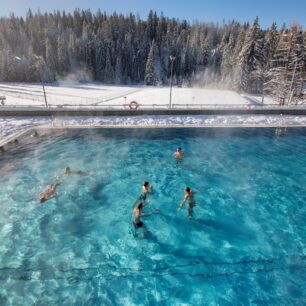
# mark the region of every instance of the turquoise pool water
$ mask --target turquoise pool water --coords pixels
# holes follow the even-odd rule
[[[306,208],[306,129],[244,128],[210,128],[206,129],[89,129],[46,132],[44,136],[36,139],[24,138],[16,148],[0,156],[0,305],[302,305],[306,298],[306,246],[305,242]],[[131,211],[140,193],[142,181],[148,179],[154,186],[155,193],[149,198],[148,210],[160,207],[160,212],[145,219],[146,230],[135,231],[131,225]],[[58,196],[40,205],[36,198],[67,166],[89,172],[89,176],[71,175],[57,188]],[[193,220],[187,219],[187,208],[177,211],[185,186],[190,186],[196,193],[196,204]],[[177,162],[171,155],[178,145],[184,149],[186,156],[182,162]]]

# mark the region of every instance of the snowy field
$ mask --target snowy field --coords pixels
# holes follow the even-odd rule
[[[221,116],[193,115],[167,116],[161,115],[160,116],[98,117],[25,117],[0,117],[0,146],[25,129],[37,126],[54,127],[63,127],[84,126],[88,127],[111,126],[163,126],[258,126],[275,126],[306,125],[306,116],[275,116],[267,115]],[[113,86],[94,83],[81,84],[77,83],[59,83],[46,86],[48,104],[52,106],[66,105],[103,106],[122,106],[136,100],[143,108],[155,106],[168,108],[170,91],[169,87],[125,86]],[[243,96],[231,91],[190,88],[181,88],[173,87],[172,96],[173,107],[180,106],[190,107],[198,105],[209,105],[213,107],[222,106],[229,107],[261,104],[261,96]],[[39,106],[44,107],[44,98],[41,84],[11,83],[0,83],[0,96],[6,96],[5,106]],[[270,99],[266,98],[265,102],[269,104],[276,104]]]
[[[108,106],[129,104],[131,101],[135,101],[141,105],[146,106],[155,105],[167,107],[169,103],[170,93],[169,87],[128,86],[120,86],[102,85],[98,83],[88,83],[84,84],[76,83],[58,83],[45,86],[48,104],[52,106],[65,105]],[[172,103],[175,108],[176,105],[212,105],[244,105],[249,102],[254,105],[262,103],[260,97],[242,96],[232,91],[190,88],[183,88],[173,87],[172,92]],[[44,98],[41,84],[11,83],[0,83],[0,96],[6,96],[5,105],[18,106],[44,106]],[[266,99],[266,103],[275,103],[270,99]]]

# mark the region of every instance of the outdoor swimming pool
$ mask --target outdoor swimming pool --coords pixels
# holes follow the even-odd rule
[[[277,129],[273,128],[133,129],[81,129],[45,131],[42,137],[21,139],[15,149],[0,155],[0,305],[301,305],[305,301],[306,257],[305,229],[306,221],[306,128]],[[145,179],[153,184],[155,192],[149,199],[148,211],[160,207],[160,212],[144,220],[148,231],[139,230],[136,234],[131,224],[131,213]],[[58,188],[58,196],[40,205],[37,200],[38,196],[67,166],[89,172],[89,176],[71,175]],[[197,192],[194,219],[188,220],[186,207],[178,213],[177,208],[182,199],[184,186],[189,186]],[[182,162],[177,162],[171,155],[178,145],[182,147],[186,155]]]

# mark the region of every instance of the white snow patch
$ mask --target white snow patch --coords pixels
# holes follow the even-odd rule
[[[87,127],[120,126],[127,127],[131,126],[136,127],[159,127],[174,126],[198,127],[221,126],[274,126],[278,127],[295,126],[306,126],[306,116],[295,116],[285,115],[281,116],[275,115],[232,115],[228,116],[208,115],[157,115],[155,116],[116,116],[94,117],[0,117],[0,144],[13,135],[27,128],[31,128],[36,126],[53,127],[71,127],[80,126]]]
[[[123,105],[132,101],[136,101],[142,105],[168,105],[170,98],[170,87],[128,86],[113,86],[96,83],[81,84],[79,83],[59,83],[45,86],[48,105]],[[248,100],[235,92],[226,90],[219,90],[192,88],[184,88],[172,87],[172,104],[181,104],[193,105],[197,104],[216,105],[238,105],[245,104]],[[43,90],[41,84],[15,83],[0,83],[0,96],[6,96],[6,105],[21,105],[44,106],[44,101]]]

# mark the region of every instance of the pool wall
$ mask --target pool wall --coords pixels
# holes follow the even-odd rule
[[[306,122],[301,124],[292,124],[288,125],[280,124],[279,122],[271,124],[230,124],[222,125],[214,124],[205,126],[201,125],[193,124],[173,124],[153,125],[155,124],[147,125],[135,125],[131,124],[127,125],[111,125],[113,124],[105,125],[89,125],[79,124],[65,125],[63,121],[63,125],[54,126],[53,124],[49,125],[44,124],[28,127],[21,127],[16,131],[12,133],[0,140],[0,153],[8,150],[14,147],[20,143],[22,143],[22,139],[26,137],[30,137],[36,130],[40,134],[45,132],[43,131],[70,129],[77,129],[81,128],[83,129],[120,128],[131,128],[138,129],[153,128],[157,129],[180,128],[222,128],[226,127],[231,128],[261,128],[265,127],[270,128],[276,128],[285,129],[288,127],[306,127]]]
[[[285,108],[249,108],[251,109],[243,108],[233,108],[199,109],[183,109],[149,110],[110,110],[86,108],[72,108],[68,109],[60,108],[49,108],[45,109],[39,108],[24,108],[20,107],[16,108],[4,107],[0,107],[0,116],[132,116],[155,115],[282,115],[306,115],[306,108],[295,107]]]

